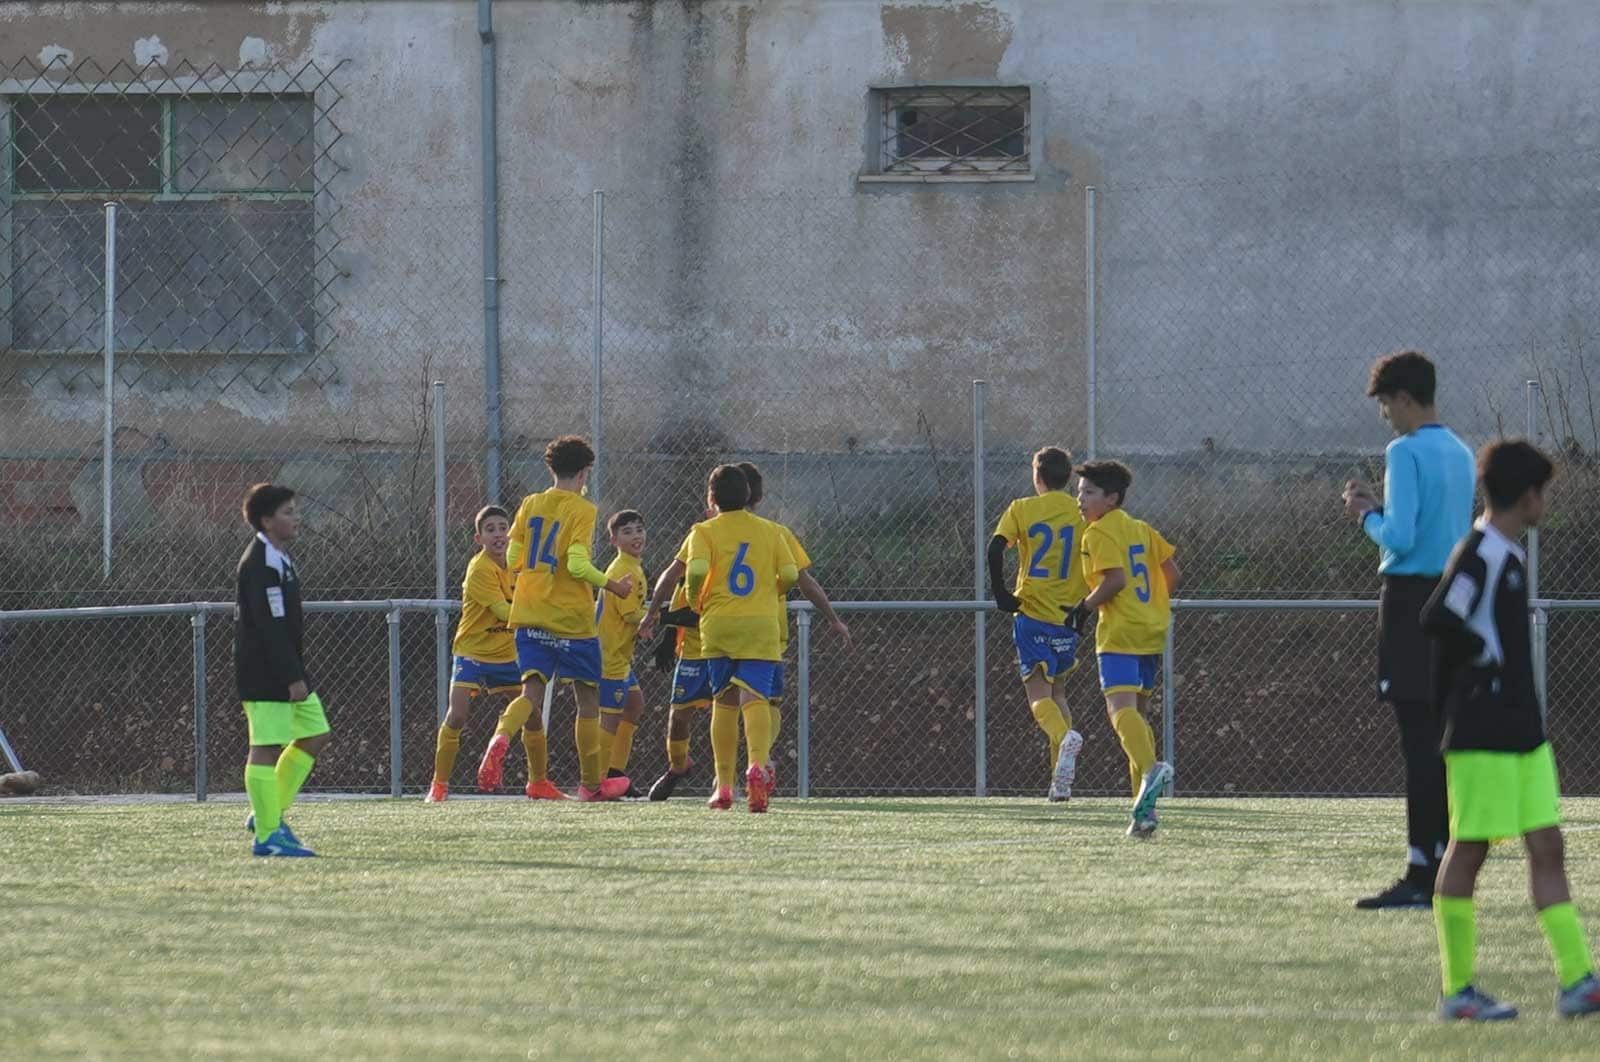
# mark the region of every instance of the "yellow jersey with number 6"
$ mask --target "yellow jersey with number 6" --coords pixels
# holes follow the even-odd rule
[[[797,572],[794,556],[778,526],[745,510],[726,512],[697,525],[691,533],[689,556],[690,588],[700,620],[701,648],[706,659],[724,657],[736,660],[781,660],[781,639],[778,609]]]
[[[1128,577],[1123,589],[1100,607],[1096,633],[1096,652],[1143,655],[1162,653],[1171,617],[1169,594],[1161,564],[1175,555],[1175,548],[1155,529],[1118,508],[1088,524],[1083,536],[1083,574],[1091,592],[1103,582],[1103,572],[1121,567]]]
[[[577,493],[553,488],[526,497],[513,518],[506,566],[517,577],[509,626],[538,628],[556,636],[570,638],[593,638],[597,636],[596,605],[593,586],[568,572],[567,552],[570,545],[592,546],[597,507]]]

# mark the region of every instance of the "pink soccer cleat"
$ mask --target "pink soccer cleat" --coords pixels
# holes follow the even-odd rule
[[[431,782],[429,790],[424,799],[426,803],[439,803],[443,802],[447,799],[448,791],[448,784],[436,780]]]
[[[746,773],[747,805],[750,813],[765,813],[768,809],[771,788],[772,774],[770,768],[752,763]]]
[[[480,790],[487,793],[494,791],[502,782],[504,761],[509,749],[509,737],[497,734],[493,738],[486,749],[478,769],[477,777]]]
[[[730,786],[718,786],[708,802],[708,808],[714,810],[727,810],[731,809],[733,802],[732,790]]]

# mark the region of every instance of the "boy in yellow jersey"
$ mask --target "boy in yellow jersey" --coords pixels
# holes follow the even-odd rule
[[[778,610],[783,595],[799,580],[793,554],[778,527],[745,510],[750,494],[747,476],[735,465],[721,465],[712,472],[708,485],[708,503],[717,514],[692,529],[687,570],[688,595],[700,617],[700,635],[714,697],[712,735],[718,786],[708,806],[721,811],[731,807],[733,778],[737,757],[737,716],[721,694],[736,689],[738,712],[743,716],[749,765],[746,775],[749,811],[766,812],[771,789],[770,754],[771,696],[780,659]]]
[[[791,529],[775,521],[770,521],[780,531],[794,556],[799,574],[796,586],[804,597],[819,611],[842,640],[846,649],[851,647],[849,628],[835,612],[826,592],[810,573],[811,559]],[[785,670],[783,659],[789,640],[788,611],[784,597],[779,597],[778,616],[780,627],[779,659],[770,700],[771,710],[770,736],[773,755],[767,764],[771,777],[770,785],[776,788],[776,748],[781,725],[780,703],[785,691]],[[752,513],[764,497],[764,480],[757,466],[749,462],[741,462],[737,465],[745,474],[751,492],[747,508]]]
[[[1094,461],[1077,466],[1079,506],[1089,523],[1082,537],[1083,572],[1091,593],[1070,611],[1069,624],[1080,630],[1092,609],[1099,612],[1096,643],[1101,683],[1111,723],[1127,754],[1135,797],[1128,835],[1147,838],[1157,829],[1156,802],[1172,779],[1172,767],[1156,759],[1153,733],[1145,718],[1171,617],[1170,594],[1180,581],[1174,548],[1151,526],[1128,515],[1122,508],[1132,480],[1132,470],[1118,461]]]
[[[505,563],[510,531],[510,516],[501,506],[489,505],[480,510],[474,518],[474,541],[481,549],[469,562],[462,588],[462,611],[453,645],[454,665],[447,712],[437,734],[434,773],[425,802],[442,802],[447,798],[449,781],[459,749],[460,732],[468,717],[470,703],[479,693],[490,694],[516,693],[521,685],[513,636],[509,624],[514,581]]]
[[[1065,698],[1065,678],[1075,669],[1080,630],[1066,624],[1062,616],[1085,597],[1086,585],[1078,554],[1086,524],[1077,501],[1067,493],[1072,470],[1070,453],[1058,447],[1043,447],[1032,457],[1034,496],[1012,501],[1001,518],[987,549],[991,590],[1001,611],[1014,613],[1013,634],[1020,675],[1034,720],[1047,737],[1052,775],[1047,795],[1054,802],[1069,801],[1083,736],[1071,727],[1071,716]],[[1006,588],[1004,576],[1004,553],[1015,546],[1020,552],[1014,592]]]
[[[692,712],[711,708],[712,692],[698,627],[698,617],[689,606],[687,590],[682,580],[687,568],[693,529],[682,542],[674,560],[658,579],[639,634],[644,640],[651,637],[658,621],[677,630],[668,645],[675,642],[676,658],[670,696],[667,735],[668,768],[649,790],[648,800],[666,801],[692,765],[688,755]],[[669,662],[658,652],[657,667],[664,668]],[[662,607],[670,597],[670,605],[664,612]]]
[[[633,592],[632,576],[613,581],[592,564],[589,549],[594,533],[596,507],[582,496],[595,455],[587,441],[575,435],[552,440],[543,455],[554,482],[550,489],[525,497],[512,521],[508,551],[508,568],[516,578],[509,625],[513,628],[522,693],[504,712],[478,770],[479,787],[491,791],[501,780],[510,733],[521,726],[529,773],[525,794],[531,799],[566,799],[548,779],[548,749],[542,713],[535,710],[550,682],[572,684],[578,709],[574,730],[581,773],[578,799],[588,801],[615,799],[629,788],[626,779],[601,779],[598,690],[601,666],[594,588],[625,598]]]
[[[643,709],[643,697],[633,666],[637,630],[645,614],[646,578],[640,558],[647,539],[643,515],[632,509],[617,511],[607,522],[608,538],[617,552],[605,573],[608,580],[619,581],[626,576],[633,580],[632,592],[626,597],[601,595],[598,618],[602,660],[600,688],[601,735],[600,761],[607,778],[626,778],[632,743]],[[643,795],[630,785],[624,797],[639,798]]]

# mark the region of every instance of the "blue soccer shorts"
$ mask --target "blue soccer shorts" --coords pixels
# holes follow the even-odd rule
[[[593,686],[599,686],[601,673],[601,651],[599,638],[568,638],[555,635],[538,628],[519,628],[514,632],[520,678],[525,681],[531,677],[546,683],[554,681],[577,682]]]
[[[522,676],[516,662],[488,663],[457,655],[455,657],[451,684],[452,688],[460,687],[469,689],[475,695],[479,693],[497,693],[520,689]]]
[[[1161,660],[1160,654],[1139,654],[1099,653],[1098,658],[1101,687],[1104,693],[1131,692],[1147,695],[1154,691],[1156,678]]]
[[[604,709],[622,709],[630,691],[640,689],[640,685],[634,672],[631,669],[624,679],[601,679],[599,685],[599,706]]]
[[[1013,638],[1017,653],[1019,675],[1025,681],[1042,667],[1045,680],[1052,682],[1074,670],[1077,665],[1078,634],[1065,624],[1048,623],[1020,613],[1013,618]]]
[[[707,660],[711,690],[718,694],[735,685],[745,688],[765,699],[770,699],[776,686],[777,670],[781,666],[779,662],[766,660],[737,660],[726,657],[718,657]]]
[[[670,706],[674,708],[691,708],[708,706],[713,698],[707,661],[679,659],[674,672]]]

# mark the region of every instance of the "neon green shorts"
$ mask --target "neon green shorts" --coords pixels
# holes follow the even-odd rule
[[[1493,841],[1518,837],[1534,831],[1559,825],[1559,785],[1552,748],[1548,742],[1527,753],[1474,750],[1455,751],[1444,753],[1449,803],[1450,838],[1465,841]]]
[[[248,722],[250,746],[276,746],[289,744],[293,740],[323,735],[331,731],[318,693],[312,692],[306,699],[296,702],[266,701],[249,701],[242,703]]]

